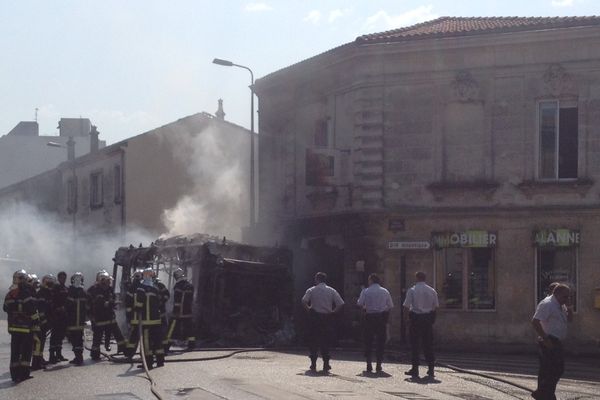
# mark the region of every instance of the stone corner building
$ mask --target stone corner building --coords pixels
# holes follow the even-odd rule
[[[260,100],[260,227],[295,250],[297,291],[307,287],[315,270],[326,270],[349,304],[354,304],[369,272],[380,272],[397,305],[391,318],[393,340],[403,338],[400,302],[405,289],[412,284],[414,271],[423,270],[440,294],[441,310],[438,317],[438,341],[450,343],[524,344],[533,342],[530,317],[551,281],[567,282],[575,291],[576,317],[569,335],[574,344],[597,346],[600,338],[600,301],[596,300],[600,283],[600,74],[600,17],[531,18],[517,17],[479,18],[443,18],[405,28],[359,37],[354,41],[258,79],[255,90]],[[357,329],[357,308],[347,306],[344,333]]]

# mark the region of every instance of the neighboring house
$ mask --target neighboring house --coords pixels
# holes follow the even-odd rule
[[[521,17],[460,18],[446,17],[405,28],[362,36],[351,42],[263,77],[254,86],[260,101],[260,182],[259,227],[262,233],[295,249],[297,291],[309,284],[316,269],[325,270],[350,305],[354,303],[369,272],[380,272],[397,305],[391,319],[393,340],[403,338],[401,301],[417,270],[424,270],[439,293],[441,306],[436,325],[439,342],[500,344],[529,343],[534,339],[529,322],[537,302],[545,296],[547,285],[554,281],[567,282],[573,289],[577,315],[570,331],[573,340],[582,345],[596,345],[600,337],[600,310],[594,308],[595,288],[600,286],[600,98],[600,17],[525,18]],[[358,313],[347,312],[358,321]]]
[[[130,232],[142,230],[150,241],[162,234],[187,234],[205,228],[215,234],[231,233],[227,237],[239,238],[242,229],[248,220],[247,194],[250,134],[246,129],[206,113],[198,113],[92,152],[69,162],[62,163],[57,168],[0,190],[0,206],[5,210],[16,202],[29,204],[72,225],[76,239],[102,237],[121,238],[123,246]],[[232,222],[226,228],[221,221]]]
[[[67,159],[67,152],[58,148],[49,148],[47,143],[51,142],[58,146],[66,147],[70,136],[75,142],[74,146],[75,156],[80,156],[90,151],[90,134],[92,126],[90,120],[85,118],[61,118],[58,126],[59,136],[39,136],[39,124],[35,121],[21,121],[7,134],[0,138],[0,188],[19,182],[54,168]],[[104,147],[105,141],[98,141],[99,148]]]

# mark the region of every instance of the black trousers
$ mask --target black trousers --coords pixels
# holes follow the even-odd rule
[[[66,335],[66,328],[67,326],[65,322],[61,321],[54,321],[52,324],[52,329],[50,339],[50,344],[49,348],[51,351],[56,350],[62,350],[62,343]]]
[[[76,356],[81,356],[83,353],[83,328],[79,329],[72,329],[67,331],[69,341],[72,345],[72,350]]]
[[[372,353],[373,343],[375,340],[375,347],[376,361],[379,365],[383,360],[384,349],[386,340],[386,328],[388,316],[389,315],[386,311],[381,313],[367,313],[365,319],[364,339],[365,347],[365,354],[367,363],[372,363]]]
[[[537,390],[532,393],[536,399],[551,400],[556,399],[555,392],[557,384],[564,372],[564,359],[563,348],[560,340],[550,336],[549,338],[553,345],[552,349],[548,348],[541,343],[539,345],[539,362],[538,385]]]
[[[411,312],[409,314],[410,326],[409,330],[411,347],[412,368],[418,368],[421,349],[422,348],[427,362],[430,367],[434,364],[435,360],[433,350],[433,324],[435,316],[435,313],[419,314]]]
[[[308,341],[311,360],[315,361],[318,358],[319,350],[324,361],[329,361],[330,357],[329,347],[331,342],[333,326],[333,319],[331,314],[326,314],[318,313],[314,311],[309,311],[309,328]]]
[[[16,382],[28,378],[30,374],[30,368],[33,346],[33,333],[11,333],[11,349],[10,372],[12,380]]]
[[[143,326],[142,328],[144,352],[146,356],[147,363],[152,364],[153,357],[156,356],[157,362],[164,362],[163,328],[160,324],[156,325]],[[140,339],[139,334],[139,329],[138,325],[132,325],[132,327],[127,345],[127,350],[125,355],[128,357],[132,357],[135,353]]]
[[[116,321],[112,320],[110,321],[99,321],[92,324],[93,339],[92,340],[91,354],[92,358],[100,356],[100,346],[104,337],[105,346],[110,343],[111,336],[114,336],[120,350],[124,349],[126,343],[123,335]]]
[[[189,344],[193,344],[195,341],[195,337],[193,329],[193,323],[192,318],[177,318],[173,317],[170,322],[170,323],[167,335],[167,340],[169,344],[172,344],[173,340],[186,340]]]

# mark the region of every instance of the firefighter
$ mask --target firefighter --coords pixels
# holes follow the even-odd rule
[[[38,319],[37,323],[33,325],[32,329],[33,349],[33,355],[31,367],[32,371],[43,369],[45,368],[42,356],[43,354],[42,340],[47,328],[47,321],[46,310],[40,299],[39,291],[40,289],[40,284],[39,279],[36,274],[28,274],[28,285],[35,300],[36,311],[38,314]]]
[[[45,369],[46,361],[43,357],[43,353],[48,332],[50,329],[50,323],[49,316],[51,308],[52,296],[52,289],[57,279],[51,274],[43,276],[41,286],[37,292],[36,301],[40,323],[39,342],[34,342],[32,370]]]
[[[137,325],[139,323],[142,329],[144,351],[148,368],[152,370],[154,358],[156,358],[156,366],[160,367],[164,366],[164,352],[160,313],[160,305],[159,290],[155,285],[153,280],[154,272],[151,268],[146,268],[143,272],[143,280],[138,286],[134,295],[134,301],[133,308],[134,316],[132,322],[136,322],[135,328],[131,330],[130,338],[127,344],[127,355],[130,359],[135,352],[139,341],[139,329]]]
[[[194,349],[196,339],[193,332],[192,307],[194,291],[194,287],[186,278],[184,271],[180,267],[174,271],[173,276],[176,281],[173,291],[174,295],[173,311],[167,337],[168,342],[168,346],[172,345],[175,339],[187,341],[188,350]]]
[[[49,353],[50,351],[49,362],[51,364],[55,364],[62,361],[67,361],[67,359],[62,356],[62,343],[66,334],[66,311],[65,307],[68,294],[68,290],[65,284],[67,275],[64,271],[57,273],[58,283],[54,285],[52,290],[53,292],[50,311],[51,331]]]
[[[33,337],[32,329],[37,322],[38,316],[35,305],[35,300],[32,294],[32,290],[27,284],[27,273],[23,270],[18,270],[13,275],[13,285],[5,298],[3,308],[8,315],[8,331],[11,336],[11,351],[10,372],[13,382],[17,383],[30,378],[30,366],[32,353]]]
[[[140,284],[142,277],[142,270],[136,270],[133,274],[130,281],[126,286],[126,297],[125,301],[126,319],[130,327],[130,332],[134,327],[134,314],[133,309],[135,292]]]
[[[161,324],[163,340],[163,346],[166,352],[168,352],[168,344],[169,344],[167,336],[168,327],[168,323],[166,309],[166,305],[170,298],[170,294],[168,289],[160,279],[155,274],[154,281],[156,286],[159,292],[160,306],[160,310]]]
[[[68,363],[79,365],[83,365],[83,331],[84,329],[89,307],[87,295],[83,287],[84,283],[84,278],[82,272],[76,272],[71,277],[71,285],[68,289],[68,296],[65,304],[67,320],[67,332],[70,343],[71,342],[75,358]]]
[[[115,336],[118,346],[118,352],[123,352],[125,349],[125,341],[121,332],[117,324],[114,310],[115,304],[115,299],[110,282],[110,275],[104,270],[100,270],[96,276],[96,283],[88,289],[88,295],[90,302],[91,314],[93,337],[93,341],[90,355],[93,360],[100,360],[100,347],[103,335],[110,342],[111,335]]]

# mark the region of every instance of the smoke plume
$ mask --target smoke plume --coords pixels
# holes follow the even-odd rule
[[[205,233],[217,236],[223,236],[235,240],[241,240],[241,228],[248,223],[248,197],[249,163],[248,150],[250,137],[243,131],[211,126],[196,135],[172,135],[167,139],[177,143],[171,143],[175,149],[186,149],[179,156],[186,166],[187,171],[193,182],[193,186],[188,193],[180,198],[175,207],[164,211],[163,221],[168,230],[164,236],[198,233]]]

